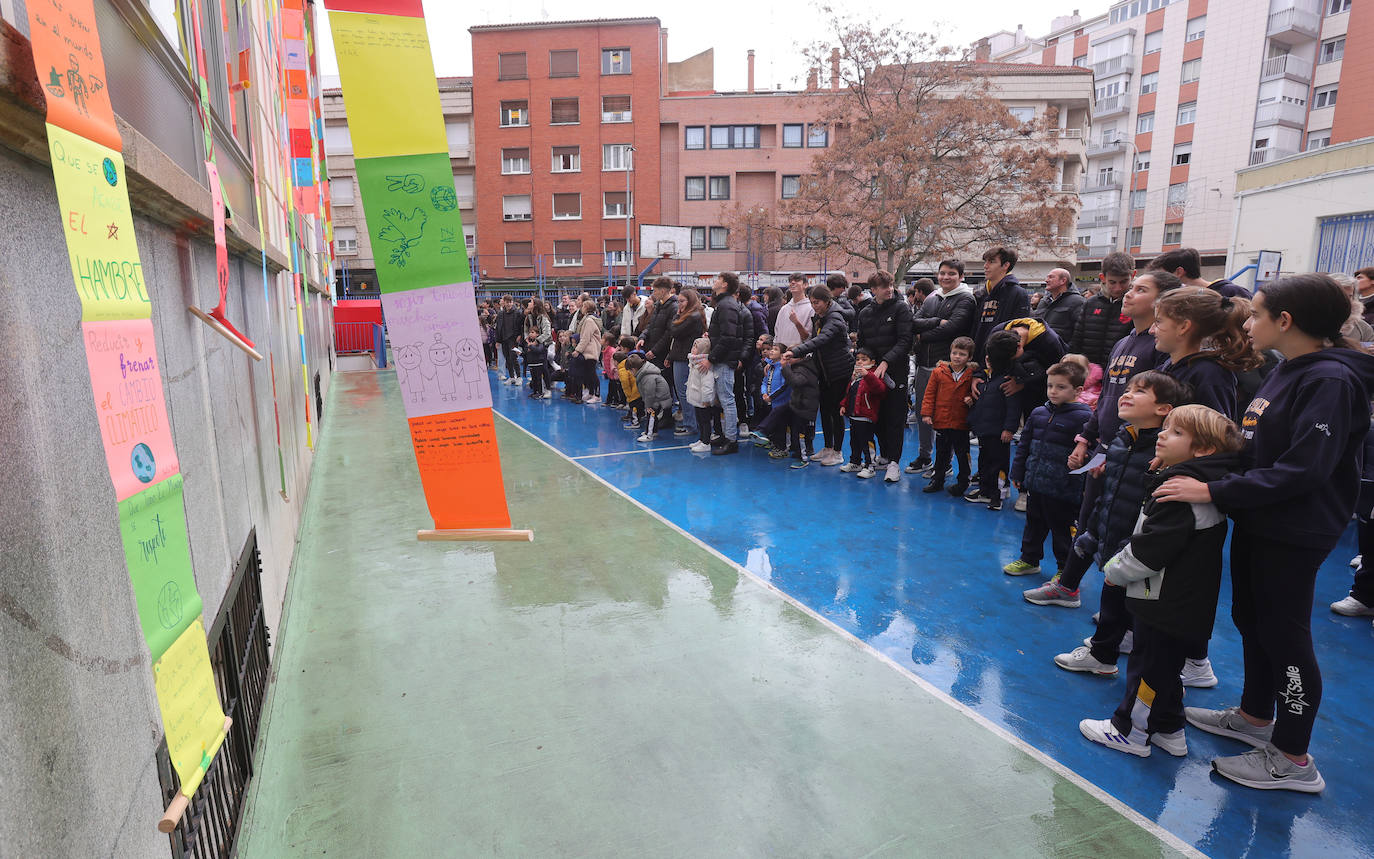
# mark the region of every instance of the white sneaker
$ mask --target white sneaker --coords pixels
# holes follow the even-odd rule
[[[1331,610],[1338,614],[1349,617],[1374,616],[1374,608],[1366,605],[1352,596],[1348,596],[1330,605]]]
[[[1362,563],[1362,555],[1358,555],[1350,559],[1349,566],[1353,568],[1358,568]]]
[[[851,473],[859,471],[862,467],[859,465],[851,462],[847,462],[840,466],[840,471],[846,473]]]
[[[742,421],[738,423],[738,430],[737,437],[742,439],[748,436],[750,432],[749,424]]]
[[[1200,660],[1187,659],[1180,675],[1182,685],[1186,687],[1201,688],[1209,688],[1214,687],[1218,684],[1218,680],[1211,666],[1210,659],[1206,658]]]
[[[1027,501],[1028,495],[1024,492],[1020,492],[1013,506],[1014,511],[1023,513],[1026,512],[1027,506]]]
[[[1122,640],[1118,648],[1118,653],[1123,656],[1129,655],[1133,649],[1133,643],[1134,637],[1133,630],[1128,630],[1123,636]],[[1092,636],[1088,636],[1083,639],[1085,647],[1091,648]]]
[[[709,453],[712,449],[709,443],[705,443],[698,440],[689,446],[689,451],[696,453]]]
[[[886,483],[896,483],[900,481],[901,469],[898,463],[893,462],[889,462],[886,467],[886,473],[884,479]]]
[[[637,442],[650,442],[654,440],[654,435],[647,433],[643,433],[636,438]]]
[[[1186,757],[1188,752],[1184,728],[1178,731],[1170,734],[1166,734],[1157,732],[1149,736],[1148,743],[1159,747],[1171,755],[1178,757]]]
[[[553,394],[551,390],[546,392],[542,395],[542,399],[548,400],[552,399]]]
[[[816,451],[811,455],[811,460],[820,463],[829,458],[831,455],[837,452],[828,448],[823,448]]]
[[[1055,664],[1066,670],[1078,672],[1090,673],[1100,676],[1115,676],[1118,672],[1117,666],[1100,662],[1091,655],[1090,648],[1086,646],[1081,646],[1068,653],[1059,654],[1054,657]]]
[[[830,455],[824,459],[817,460],[821,466],[835,466],[840,464],[846,460],[841,453],[835,451],[831,451]]]
[[[1110,719],[1099,720],[1085,719],[1080,722],[1080,731],[1086,739],[1118,751],[1141,757],[1150,757],[1151,749],[1148,741],[1144,743],[1134,742],[1129,738],[1121,734],[1113,725]]]
[[[878,467],[886,467],[890,461],[886,458],[880,455],[874,458],[874,465]]]
[[[594,395],[589,394],[584,396],[583,401],[584,404],[597,404],[600,402],[600,398]]]
[[[875,474],[874,468],[870,465],[865,465],[857,472],[857,477],[861,479],[867,479],[872,478]],[[822,466],[828,463],[822,462]]]

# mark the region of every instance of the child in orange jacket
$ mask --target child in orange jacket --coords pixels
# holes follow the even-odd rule
[[[975,345],[971,338],[961,336],[951,343],[950,360],[940,362],[930,375],[921,408],[922,421],[936,430],[936,456],[932,480],[922,491],[932,494],[942,489],[953,458],[957,456],[958,470],[955,484],[948,490],[951,495],[962,496],[968,487],[970,473],[969,408],[972,403],[972,387],[975,371],[969,361]]]

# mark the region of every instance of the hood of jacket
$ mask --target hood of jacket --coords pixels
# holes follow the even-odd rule
[[[1041,320],[1029,317],[1012,320],[1005,324],[1003,329],[1009,331],[1014,327],[1019,327],[1024,326],[1028,327],[1027,344],[1033,341],[1047,330],[1046,326]]]
[[[661,371],[657,366],[647,361],[635,374],[636,379],[641,379],[647,376],[655,375],[662,376]]]
[[[1339,362],[1349,369],[1363,384],[1367,392],[1374,393],[1374,356],[1346,348],[1329,348],[1281,362],[1273,372],[1280,373],[1291,373],[1321,362],[1330,361]]]
[[[1147,474],[1147,485],[1150,492],[1170,478],[1175,476],[1190,477],[1205,483],[1216,481],[1229,474],[1241,470],[1242,464],[1239,453],[1219,453],[1191,459]]]
[[[972,287],[966,283],[961,283],[947,292],[939,290],[931,294],[939,296],[942,301],[948,298],[961,294],[971,297],[976,297]]]

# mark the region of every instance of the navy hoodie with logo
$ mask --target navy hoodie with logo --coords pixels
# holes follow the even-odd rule
[[[1237,420],[1237,375],[1218,363],[1219,353],[1215,351],[1204,351],[1185,356],[1177,362],[1167,359],[1157,369],[1190,387],[1189,403],[1205,406],[1221,413],[1233,421]]]
[[[1029,295],[1014,275],[1008,274],[994,287],[989,288],[986,284],[975,292],[977,311],[973,337],[975,341],[975,360],[981,362],[985,343],[991,332],[1002,329],[1008,321],[1030,316]]]
[[[1132,330],[1114,345],[1106,364],[1102,391],[1094,412],[1080,437],[1089,443],[1089,453],[1104,452],[1117,434],[1121,425],[1117,412],[1119,399],[1131,378],[1139,373],[1155,369],[1168,357],[1155,349],[1155,336],[1147,331]]]
[[[1207,483],[1214,502],[1235,520],[1239,529],[1280,542],[1329,551],[1350,522],[1359,492],[1361,447],[1370,425],[1370,391],[1374,389],[1374,357],[1345,348],[1330,348],[1282,362],[1266,379],[1244,413],[1240,426],[1247,443],[1241,457],[1245,472]]]

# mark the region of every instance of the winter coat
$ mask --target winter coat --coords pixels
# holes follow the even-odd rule
[[[642,333],[649,319],[650,302],[641,298],[638,307],[632,307],[626,302],[619,316],[619,328],[615,329],[622,336],[630,336],[638,338]]]
[[[636,376],[631,372],[623,360],[617,366],[617,376],[620,381],[627,402],[631,402],[640,399],[640,393],[638,387]]]
[[[668,382],[663,376],[661,370],[651,362],[646,361],[644,365],[636,372],[635,377],[639,395],[644,400],[645,408],[660,412],[672,407],[672,396]]]
[[[1167,356],[1156,350],[1154,335],[1147,330],[1138,332],[1133,327],[1113,348],[1107,361],[1102,391],[1092,418],[1081,435],[1091,448],[1104,451],[1119,431],[1120,423],[1117,412],[1119,397],[1125,390],[1129,380],[1139,373],[1155,369]]]
[[[1237,379],[1235,374],[1218,363],[1219,353],[1212,351],[1195,353],[1184,357],[1177,363],[1167,360],[1159,366],[1159,370],[1188,385],[1191,392],[1189,403],[1202,405],[1217,411],[1234,421],[1238,419],[1236,395],[1237,391]]]
[[[723,293],[715,299],[715,311],[712,315],[708,330],[711,343],[709,358],[713,365],[728,365],[732,367],[742,359],[747,342],[746,338],[752,326],[752,321],[733,295]]]
[[[687,360],[696,339],[700,338],[705,330],[705,319],[703,313],[694,313],[679,322],[675,316],[669,325],[671,341],[667,354],[668,360],[676,363]]]
[[[784,380],[792,392],[789,405],[794,415],[804,421],[814,421],[819,409],[820,394],[819,377],[816,367],[816,359],[813,355],[783,367]]]
[[[1002,329],[1008,321],[1029,316],[1029,296],[1014,275],[1008,274],[997,285],[985,284],[984,288],[976,292],[977,306],[977,321],[972,335],[975,341],[975,360],[981,361],[986,340],[992,332]]]
[[[1210,639],[1213,630],[1222,574],[1222,553],[1227,530],[1227,520],[1214,503],[1159,502],[1150,495],[1169,477],[1186,476],[1205,482],[1222,477],[1238,468],[1239,460],[1235,454],[1217,454],[1187,461],[1145,476],[1146,497],[1127,545],[1102,568],[1109,583],[1126,587],[1126,606],[1137,619],[1182,640],[1199,641]]]
[[[671,295],[663,302],[655,306],[645,328],[644,338],[646,351],[653,354],[653,362],[661,366],[667,358],[672,343],[671,322],[677,313],[678,299]]]
[[[1043,401],[1045,397],[1046,374],[1049,368],[1060,361],[1066,352],[1065,346],[1056,333],[1038,319],[1028,317],[1010,321],[1004,326],[1005,330],[1011,330],[1013,326],[1029,325],[1023,352],[1016,362],[1019,367],[1018,381],[1027,386],[1033,402]]]
[[[688,404],[696,408],[707,408],[717,405],[719,401],[715,388],[715,378],[709,363],[704,355],[693,355],[688,358],[689,372],[686,390]]]
[[[615,347],[611,346],[603,346],[600,359],[602,367],[603,374],[607,379],[618,378],[618,374],[614,359]]]
[[[773,409],[778,409],[788,404],[791,396],[791,389],[787,384],[781,363],[770,361],[765,361],[763,378],[761,384],[761,393],[769,396],[769,406]]]
[[[1208,283],[1208,287],[1224,297],[1241,297],[1249,299],[1251,295],[1248,291],[1226,278],[1222,278]]]
[[[1119,551],[1131,537],[1139,511],[1147,493],[1145,478],[1155,454],[1155,445],[1159,432],[1158,428],[1137,429],[1125,424],[1108,447],[1099,498],[1075,541],[1074,550],[1080,557],[1092,555],[1100,568]]]
[[[963,402],[972,395],[974,372],[967,364],[957,380],[949,363],[941,362],[932,372],[927,385],[920,412],[923,418],[930,416],[934,429],[968,429],[969,406]]]
[[[871,370],[858,379],[852,380],[842,403],[842,413],[852,420],[860,420],[876,422],[880,405],[888,390],[888,385]]]
[[[1329,348],[1285,361],[1267,377],[1239,422],[1247,444],[1242,454],[1243,474],[1235,474],[1207,483],[1213,499],[1244,531],[1291,544],[1329,550],[1348,526],[1359,491],[1361,446],[1370,425],[1370,392],[1374,390],[1374,356],[1342,348]]]
[[[1115,344],[1133,329],[1134,322],[1122,312],[1122,303],[1120,299],[1112,300],[1105,294],[1098,294],[1085,301],[1069,345],[1070,351],[1085,355],[1090,362],[1105,367]]]
[[[980,372],[974,376],[975,388],[979,393],[970,409],[968,418],[971,432],[978,437],[1000,436],[1003,432],[1015,432],[1020,424],[1022,412],[1022,399],[1024,392],[1008,395],[1002,391],[1001,385],[1012,378],[1011,374],[1006,372],[990,377],[986,373]]]
[[[496,316],[494,336],[497,342],[508,345],[512,344],[519,339],[524,327],[524,315],[518,308],[512,307],[498,312]]]
[[[937,309],[932,316],[923,316],[913,321],[913,329],[920,339],[916,346],[918,366],[930,368],[950,358],[950,346],[953,340],[959,337],[972,335],[977,313],[977,303],[972,287],[962,283],[947,293],[938,290],[931,295],[937,299]]]
[[[1070,343],[1086,300],[1074,285],[1069,285],[1058,298],[1053,298],[1047,291],[1031,315],[1039,319],[1055,332],[1064,343]]]
[[[1076,400],[1092,409],[1095,409],[1102,393],[1104,373],[1102,367],[1096,364],[1090,364],[1086,380],[1082,391]]]
[[[554,329],[560,331],[568,329],[572,318],[572,312],[565,307],[560,307],[554,310],[552,324]]]
[[[836,297],[832,299],[832,307],[838,308],[842,315],[849,329],[853,330],[857,320],[857,312],[852,303],[848,301],[847,297]]]
[[[552,328],[549,318],[546,314],[542,314],[537,317],[524,316],[524,333],[535,333],[539,343],[548,344],[552,338]]]
[[[815,354],[819,364],[819,378],[827,385],[847,385],[853,368],[853,358],[849,350],[848,327],[841,309],[833,302],[824,316],[813,316],[811,320],[813,336],[797,346],[793,346],[789,351],[799,357]]]
[[[599,357],[601,347],[602,331],[599,320],[593,316],[587,316],[582,319],[579,325],[577,346],[575,352],[585,358],[594,360]]]
[[[888,374],[897,387],[905,386],[909,372],[909,357],[913,341],[913,321],[910,306],[899,296],[895,295],[882,305],[875,301],[868,302],[858,314],[857,325],[857,346],[875,351],[878,362],[887,362]]]
[[[1077,506],[1081,501],[1084,484],[1084,475],[1069,473],[1067,460],[1075,446],[1075,439],[1091,416],[1091,410],[1083,404],[1075,402],[1058,405],[1048,402],[1033,410],[1022,430],[1011,472],[1013,482],[1022,485],[1028,491]]]
[[[754,339],[763,334],[772,332],[768,319],[768,313],[764,306],[755,299],[751,298],[745,307],[751,315],[754,333]]]

